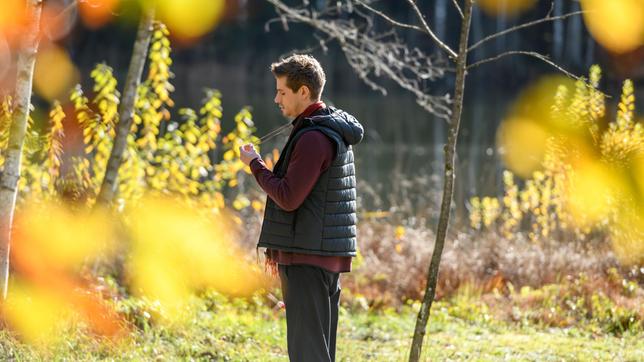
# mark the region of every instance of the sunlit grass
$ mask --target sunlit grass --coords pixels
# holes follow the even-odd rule
[[[37,350],[22,344],[6,333],[0,332],[0,345],[9,357],[18,360],[45,359],[94,360],[114,358],[127,361],[156,359],[163,360],[228,360],[287,361],[286,328],[283,311],[276,312],[259,299],[233,300],[211,296],[191,300],[192,317],[189,322],[180,326],[159,326],[132,334],[132,339],[120,343],[98,345],[72,328],[61,334],[59,341],[46,350]],[[458,316],[458,311],[451,302],[437,302],[430,318],[428,335],[425,339],[424,360],[481,360],[490,361],[517,360],[639,360],[643,358],[644,345],[640,334],[625,334],[620,338],[592,333],[582,328],[545,328],[504,323],[497,320],[480,318],[464,319]],[[338,334],[337,361],[402,361],[406,360],[418,305],[369,312],[341,308]],[[468,308],[469,302],[464,300],[459,308]],[[470,308],[476,315],[478,308]]]

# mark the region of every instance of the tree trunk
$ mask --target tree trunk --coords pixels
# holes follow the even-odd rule
[[[435,294],[438,276],[438,272],[449,221],[455,174],[455,163],[456,147],[462,109],[466,72],[468,39],[472,13],[472,0],[464,0],[464,15],[461,27],[460,39],[458,56],[456,60],[456,76],[453,107],[448,134],[448,141],[445,147],[445,160],[444,187],[434,249],[428,271],[428,280],[422,304],[417,319],[413,337],[409,360],[415,362],[419,361],[422,350],[422,346],[431,307]]]
[[[123,155],[127,145],[127,138],[130,131],[133,120],[134,112],[134,105],[138,88],[143,71],[152,34],[152,25],[154,18],[154,10],[149,10],[143,14],[140,22],[134,47],[124,87],[122,102],[119,107],[119,120],[117,126],[116,135],[101,188],[97,200],[97,205],[109,205],[113,200],[117,187],[117,182],[118,172],[123,160]]]
[[[5,159],[4,170],[0,178],[0,281],[2,289],[2,300],[6,299],[8,287],[10,248],[12,229],[12,224],[17,195],[17,186],[20,175],[21,162],[23,145],[27,129],[31,100],[33,76],[39,41],[39,28],[42,6],[42,0],[29,0],[26,5],[29,18],[21,43],[21,47],[17,62],[17,76],[15,96],[15,107],[9,132],[9,139]]]

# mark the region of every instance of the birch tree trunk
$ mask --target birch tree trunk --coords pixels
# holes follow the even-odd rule
[[[138,88],[143,71],[152,34],[152,28],[154,17],[154,10],[148,10],[143,14],[137,31],[137,35],[124,87],[123,96],[119,109],[119,120],[117,126],[115,139],[99,194],[97,200],[97,205],[109,205],[113,200],[117,187],[118,172],[123,160],[123,155],[127,145],[127,138],[130,131],[133,120],[134,112],[134,105]]]
[[[454,93],[454,100],[448,133],[448,141],[445,147],[445,158],[444,187],[434,249],[428,271],[428,279],[422,304],[417,319],[412,342],[409,361],[418,362],[421,355],[423,341],[425,334],[431,306],[434,299],[438,276],[439,266],[448,227],[455,175],[455,160],[457,140],[460,124],[463,101],[467,62],[468,40],[472,14],[473,0],[464,0],[463,19],[462,20],[458,55],[456,61],[456,77]]]
[[[15,107],[9,132],[9,140],[5,158],[4,170],[0,178],[0,280],[2,291],[2,300],[6,299],[8,287],[10,249],[13,218],[17,195],[17,186],[20,175],[22,153],[23,145],[26,133],[30,109],[33,77],[36,57],[39,41],[39,28],[42,6],[42,0],[30,0],[26,2],[28,18],[28,22],[22,37],[17,63],[17,75],[15,95]]]

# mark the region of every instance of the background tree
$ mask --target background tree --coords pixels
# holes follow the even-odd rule
[[[12,113],[8,145],[5,158],[4,167],[0,180],[0,285],[2,289],[2,299],[6,299],[8,285],[10,244],[13,218],[17,195],[17,185],[20,175],[23,146],[30,114],[32,87],[36,56],[40,40],[40,21],[42,9],[42,0],[30,0],[25,3],[27,7],[26,16],[26,24],[20,44],[17,66],[17,79],[15,91],[15,108]]]
[[[119,107],[119,113],[114,142],[107,165],[100,192],[97,199],[97,204],[108,204],[112,202],[117,186],[117,181],[118,171],[123,161],[123,155],[127,145],[127,140],[131,129],[134,116],[134,107],[137,94],[137,90],[140,83],[153,30],[154,10],[150,8],[142,14],[124,87],[123,95],[123,99]]]
[[[580,13],[576,12],[552,17],[552,9],[542,18],[509,28],[486,37],[474,44],[469,45],[470,27],[475,0],[464,0],[461,5],[455,0],[451,2],[461,18],[459,43],[456,51],[434,33],[415,0],[407,0],[406,4],[416,16],[418,23],[413,24],[400,22],[373,6],[377,1],[346,0],[327,7],[317,7],[305,0],[299,6],[290,6],[279,0],[268,0],[280,14],[278,20],[286,27],[289,22],[306,24],[319,31],[316,35],[323,49],[329,41],[337,41],[357,75],[374,89],[386,94],[385,87],[377,83],[376,78],[384,76],[415,95],[417,103],[427,111],[448,122],[447,142],[444,147],[444,179],[441,205],[433,253],[427,275],[427,283],[421,307],[416,322],[409,360],[418,361],[422,351],[422,344],[437,284],[440,261],[449,223],[454,188],[456,147],[459,133],[467,72],[483,64],[511,55],[531,56],[547,63],[570,76],[576,78],[542,54],[527,50],[507,51],[492,57],[469,63],[468,56],[472,51],[489,41],[512,32],[545,22],[562,20]],[[404,31],[422,32],[437,51],[429,55],[417,47],[411,47],[397,34]],[[455,72],[453,90],[443,95],[435,94],[430,82],[449,76],[451,72]]]

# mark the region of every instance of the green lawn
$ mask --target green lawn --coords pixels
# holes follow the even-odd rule
[[[257,303],[231,302],[199,303],[188,319],[179,325],[167,326],[151,324],[133,332],[130,338],[117,345],[102,343],[73,329],[62,335],[61,342],[43,351],[18,342],[6,332],[0,332],[0,356],[9,361],[80,361],[84,360],[165,361],[172,360],[193,361],[287,361],[284,314]],[[528,326],[511,325],[485,318],[466,320],[450,315],[449,309],[438,302],[432,316],[424,350],[424,359],[434,361],[452,360],[483,361],[640,361],[644,360],[644,335],[625,335],[618,338],[611,335],[595,335],[583,329],[551,329]],[[400,313],[392,310],[375,312],[361,311],[350,313],[343,308],[340,319],[338,350],[338,361],[404,361],[406,357],[416,316],[412,307],[404,307]]]

